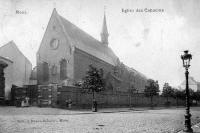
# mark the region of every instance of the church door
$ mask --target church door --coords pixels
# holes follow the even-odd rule
[[[4,99],[5,83],[4,70],[5,66],[1,64],[0,65],[0,99]]]

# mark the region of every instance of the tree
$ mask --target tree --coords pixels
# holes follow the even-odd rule
[[[181,99],[181,95],[182,95],[180,90],[176,88],[173,88],[174,93],[173,96],[176,100],[176,103],[178,107],[178,99]]]
[[[150,97],[151,99],[151,107],[153,104],[153,96],[159,95],[159,86],[158,81],[154,81],[153,79],[148,79],[147,81],[147,85],[145,86],[144,93],[146,97]]]
[[[136,95],[137,90],[134,86],[133,84],[130,89],[127,90],[129,91],[127,91],[129,95],[129,107],[131,107],[131,95],[132,97],[135,93]]]
[[[87,90],[91,92],[92,92],[93,97],[93,101],[96,101],[94,97],[94,93],[96,92],[100,92],[100,91],[104,90],[105,82],[104,84],[103,75],[103,71],[102,69],[98,69],[95,67],[91,65],[89,65],[89,69],[86,73],[86,75],[84,79],[83,80],[82,88]]]
[[[162,94],[162,96],[166,97],[167,99],[167,104],[169,102],[168,99],[169,97],[173,97],[174,93],[174,91],[172,87],[167,83],[164,83]]]
[[[196,106],[197,104],[200,99],[200,91],[199,90],[195,91],[194,92],[191,88],[189,91],[190,91],[190,95],[192,103],[194,102],[192,101],[196,101]]]
[[[194,91],[193,98],[196,102],[197,105],[198,101],[200,101],[200,91],[198,89],[195,93]]]

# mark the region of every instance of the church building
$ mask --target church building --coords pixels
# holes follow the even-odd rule
[[[38,85],[59,84],[57,85],[71,86],[80,81],[84,78],[88,69],[90,64],[98,68],[103,70],[104,77],[106,80],[106,90],[117,91],[128,91],[128,89],[135,88],[140,92],[144,90],[147,79],[144,75],[137,71],[124,65],[114,53],[110,47],[108,39],[109,35],[107,27],[106,17],[104,13],[102,32],[100,33],[101,41],[97,40],[87,33],[76,26],[66,19],[59,15],[55,8],[51,16],[39,48],[37,54],[37,80]]]

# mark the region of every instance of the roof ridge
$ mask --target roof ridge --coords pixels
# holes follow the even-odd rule
[[[11,43],[13,43],[13,40],[10,41],[1,46],[0,49],[5,46],[6,46]]]
[[[22,52],[18,47],[14,41],[12,40],[10,41],[1,47],[0,48],[1,49],[6,46],[10,45],[15,47],[17,50],[17,52],[18,50],[20,54],[25,57],[25,58],[32,66],[32,63],[30,61]]]
[[[140,75],[142,77],[146,79],[148,79],[144,74],[133,68],[126,65],[125,65],[127,69],[130,69],[127,71],[132,71],[133,73],[133,71]]]

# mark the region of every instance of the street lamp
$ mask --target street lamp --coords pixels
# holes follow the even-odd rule
[[[185,52],[184,50],[184,55],[181,55],[181,58],[183,62],[183,67],[185,67],[186,84],[186,107],[185,122],[185,127],[184,132],[191,133],[193,132],[193,129],[191,127],[191,121],[190,117],[191,119],[190,108],[190,96],[189,91],[188,80],[188,76],[189,74],[188,69],[190,66],[190,60],[192,59],[192,55],[188,53],[188,50],[186,50]]]

